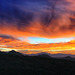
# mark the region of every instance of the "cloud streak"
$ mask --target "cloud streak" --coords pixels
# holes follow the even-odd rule
[[[69,51],[70,52],[72,50],[72,51],[75,50],[75,40],[72,40],[68,42],[63,42],[63,43],[61,42],[61,43],[50,43],[50,44],[49,43],[40,43],[40,44],[30,44],[28,42],[25,42],[17,39],[10,36],[2,36],[2,35],[0,36],[0,46],[1,46],[1,48],[7,48],[7,50],[6,51],[8,51],[9,49],[15,49],[15,50],[21,51],[22,50],[25,50],[21,52],[25,52],[27,50],[27,51],[30,51],[30,53],[33,53],[34,52],[34,53],[38,53],[38,52],[48,52],[48,53],[61,53],[62,52],[62,53],[66,51],[66,52]],[[29,53],[29,52],[28,52]],[[72,52],[71,53],[72,53]]]

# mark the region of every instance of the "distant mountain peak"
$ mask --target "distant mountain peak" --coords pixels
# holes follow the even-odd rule
[[[47,54],[41,54],[37,56],[49,58],[52,57]]]
[[[10,50],[12,51],[8,51],[11,52],[17,52],[14,50]]]
[[[18,55],[24,55],[20,53],[15,51],[16,50],[12,50],[8,52],[9,54]]]
[[[67,56],[64,58],[73,58],[71,56]]]

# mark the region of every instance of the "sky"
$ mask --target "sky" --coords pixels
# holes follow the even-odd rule
[[[58,53],[75,54],[75,0],[0,0],[0,51],[9,51],[13,49],[20,52],[29,54],[41,52],[46,52],[54,54]]]

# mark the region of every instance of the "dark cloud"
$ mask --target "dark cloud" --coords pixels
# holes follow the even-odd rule
[[[35,37],[36,35],[41,36],[39,35],[43,36],[52,37],[50,36],[55,37],[53,36],[58,37],[58,35],[60,36],[64,34],[66,35],[67,32],[68,35],[69,33],[72,34],[69,32],[74,32],[72,33],[74,38],[75,28],[75,3],[74,5],[75,1],[73,0],[69,1],[71,0],[0,0],[0,34],[6,34],[6,35],[8,34],[9,36],[8,32],[7,34],[4,32],[6,29],[7,33],[8,31],[12,31],[14,33],[15,30],[17,34],[17,35],[21,35],[22,33],[24,36],[24,32],[27,32],[26,37],[29,32],[30,36],[34,34],[36,34]],[[64,31],[66,32],[65,34]],[[13,33],[12,35],[14,35]]]
[[[14,4],[9,4],[9,2],[5,3],[5,5],[1,5],[1,10],[0,10],[0,23],[7,23],[7,24],[12,24],[12,23],[15,24],[15,22],[17,27],[19,27],[19,28],[23,26],[28,26],[30,24],[30,21],[32,21],[33,20],[33,18],[34,17],[33,14],[25,11],[20,10],[19,8],[15,6]],[[15,1],[16,2],[16,1]],[[20,26],[20,27],[19,26]]]
[[[0,44],[3,43],[8,43],[14,41],[20,41],[20,40],[9,35],[0,35]]]
[[[0,35],[1,38],[12,39],[16,39],[14,37],[7,35]]]
[[[23,47],[28,44],[30,43],[23,41],[22,41],[9,35],[0,35],[0,46],[3,48],[19,48]]]

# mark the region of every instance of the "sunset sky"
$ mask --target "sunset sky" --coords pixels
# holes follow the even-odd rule
[[[53,54],[61,53],[66,54],[75,54],[75,0],[0,0],[0,51],[9,51],[13,49],[22,53],[27,54],[35,54],[41,52],[47,52]]]

